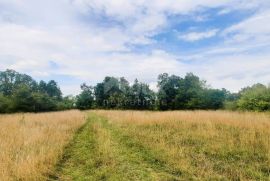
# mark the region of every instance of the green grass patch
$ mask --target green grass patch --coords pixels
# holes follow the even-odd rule
[[[120,130],[112,125],[105,119],[90,113],[87,124],[79,130],[75,136],[72,142],[68,145],[62,158],[58,163],[55,174],[51,176],[49,180],[110,180],[114,181],[125,180],[180,180],[181,171],[171,168],[162,160],[155,155],[158,153],[149,150],[139,143],[127,135],[122,134]]]

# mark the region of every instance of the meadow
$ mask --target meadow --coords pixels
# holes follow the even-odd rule
[[[0,115],[0,181],[21,180],[29,181],[34,180],[46,180],[49,174],[54,171],[54,167],[63,153],[64,147],[72,138],[77,129],[85,123],[85,118],[83,113],[78,111],[64,111],[66,112],[30,114],[31,113],[22,114]]]
[[[90,111],[87,125],[83,131],[76,137],[71,147],[66,151],[66,158],[59,169],[59,178],[63,180],[181,180],[270,180],[270,116],[266,113],[244,113],[221,111],[184,111],[162,112],[134,111]]]
[[[0,136],[1,142],[0,157],[1,161],[0,170],[0,180],[158,180],[162,181],[167,180],[270,180],[270,113],[231,112],[227,111],[172,111],[162,112],[140,111],[124,111],[94,110],[85,112],[73,111],[55,113],[0,115]]]

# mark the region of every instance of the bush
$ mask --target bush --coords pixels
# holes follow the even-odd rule
[[[240,98],[237,104],[238,108],[242,110],[261,111],[263,111],[270,110],[270,88],[267,88],[266,86],[259,84],[257,84],[253,86],[244,90],[242,93]]]

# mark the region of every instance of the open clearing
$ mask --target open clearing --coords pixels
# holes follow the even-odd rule
[[[24,120],[12,121],[11,117],[20,115],[9,115],[0,117],[1,133],[1,148],[0,155],[1,163],[0,167],[1,177],[7,180],[140,180],[270,180],[270,116],[266,113],[243,113],[219,111],[184,111],[162,112],[132,111],[94,111],[84,112],[70,111],[72,112],[25,115]],[[48,121],[47,117],[43,121],[39,119],[42,115],[51,116],[54,120]],[[60,115],[67,115],[65,119],[57,119]],[[84,115],[88,116],[84,125]],[[7,128],[12,130],[3,134]],[[35,115],[34,119],[28,120],[28,118]],[[52,130],[49,135],[45,130]],[[14,124],[6,124],[9,120]],[[7,150],[4,144],[9,145]],[[31,146],[27,147],[28,141]],[[74,138],[71,140],[72,133]],[[6,151],[2,151],[4,147]]]
[[[182,111],[170,112],[109,111],[94,111],[89,113],[88,123],[81,129],[67,149],[62,159],[57,168],[57,173],[53,179],[68,180],[270,180],[270,119],[268,114],[222,112],[223,111],[211,112],[204,111],[186,112]]]

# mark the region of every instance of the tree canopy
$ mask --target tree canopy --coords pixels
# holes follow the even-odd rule
[[[8,70],[4,71],[0,71],[0,113],[19,112],[38,112],[63,110],[76,108],[84,110],[89,109],[123,109],[146,110],[181,110],[210,109],[214,110],[221,109],[239,110],[260,111],[270,111],[270,88],[262,84],[256,84],[252,86],[244,88],[237,93],[232,93],[225,89],[214,89],[207,85],[205,80],[201,79],[192,73],[188,73],[183,77],[166,73],[160,74],[157,81],[157,92],[152,91],[148,84],[138,81],[136,78],[133,83],[129,83],[123,76],[119,78],[107,76],[102,82],[98,83],[94,86],[87,85],[85,83],[81,85],[81,93],[74,97],[70,95],[64,97],[60,88],[57,82],[53,80],[47,82],[42,80],[38,82],[28,75],[19,73],[13,70]]]
[[[57,83],[53,79],[47,83],[44,81],[36,82],[31,76],[24,74],[19,73],[13,70],[7,70],[5,71],[0,71],[0,113],[13,112],[34,112],[53,111],[73,108],[73,105],[68,107],[63,104],[63,100],[62,93]]]

